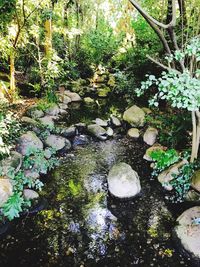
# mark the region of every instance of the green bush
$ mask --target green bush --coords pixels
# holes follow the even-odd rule
[[[9,155],[11,149],[15,143],[16,139],[20,136],[21,130],[21,126],[19,122],[18,123],[18,118],[10,111],[8,111],[5,107],[5,109],[0,108],[0,160]]]
[[[12,221],[14,218],[19,217],[21,212],[27,210],[31,205],[31,201],[24,198],[23,193],[23,189],[30,188],[34,189],[39,190],[43,187],[43,183],[38,179],[33,179],[25,175],[24,169],[33,169],[39,173],[46,174],[48,170],[51,170],[54,166],[58,166],[59,162],[55,156],[55,152],[52,148],[50,151],[51,155],[52,155],[50,159],[45,159],[45,151],[40,151],[30,148],[29,152],[23,157],[22,169],[16,173],[14,168],[10,168],[6,174],[8,178],[12,181],[13,189],[13,193],[6,202],[0,210],[1,216],[1,220],[7,218]],[[0,169],[0,176],[5,175]]]
[[[153,175],[156,175],[164,170],[171,165],[175,163],[179,160],[180,160],[180,156],[178,155],[177,151],[173,149],[168,149],[170,150],[165,151],[158,149],[159,150],[152,151],[150,154],[150,156],[155,163],[154,164],[154,170]]]
[[[159,129],[159,135],[158,140],[161,144],[170,148],[172,148],[183,149],[189,142],[190,138],[189,133],[191,130],[191,119],[190,114],[184,111],[183,111],[174,110],[169,112],[165,111],[165,113],[156,113],[149,115],[151,116],[146,116],[146,122],[151,125],[151,126],[156,128]]]

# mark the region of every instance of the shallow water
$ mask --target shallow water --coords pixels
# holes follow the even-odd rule
[[[169,267],[192,266],[190,262],[186,262],[179,254],[172,240],[172,228],[174,224],[174,219],[168,210],[163,197],[162,189],[158,183],[150,180],[149,164],[142,159],[146,146],[142,143],[118,137],[113,140],[108,140],[104,142],[93,142],[84,147],[78,147],[68,155],[61,165],[46,177],[46,184],[42,195],[48,200],[48,208],[33,216],[28,216],[15,223],[6,237],[0,241],[0,267],[51,267],[56,266],[64,267],[83,266],[87,267],[104,266],[114,267],[143,266],[164,266]],[[113,164],[122,161],[130,164],[138,173],[141,179],[142,193],[137,198],[127,201],[120,201],[112,198],[108,193],[106,179],[109,170]]]

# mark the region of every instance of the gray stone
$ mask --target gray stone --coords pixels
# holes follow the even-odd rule
[[[148,127],[144,134],[143,139],[143,141],[147,144],[151,146],[156,142],[156,139],[158,134],[158,130],[154,128],[150,127]]]
[[[39,178],[40,176],[38,172],[33,169],[29,169],[24,171],[25,176],[29,178],[30,179],[35,180]]]
[[[61,109],[59,111],[60,115],[65,115],[69,113],[65,110]]]
[[[139,177],[137,173],[132,169],[130,165],[127,164],[122,162],[117,164],[113,166],[109,172],[107,180],[108,180],[108,188],[111,194],[119,198],[130,198],[135,196],[141,191],[141,187]]]
[[[139,129],[135,128],[132,128],[128,130],[127,135],[131,138],[135,138],[135,139],[139,138],[140,134]]]
[[[66,104],[60,103],[59,106],[60,109],[63,110],[64,110],[68,109],[68,105]]]
[[[46,159],[50,159],[52,155],[52,153],[50,149],[49,148],[45,148],[44,153],[44,155]]]
[[[107,134],[106,130],[102,127],[96,124],[91,124],[93,125],[88,125],[88,127],[87,128],[89,133],[101,140],[106,140],[107,138]]]
[[[13,187],[9,179],[1,177],[0,178],[0,207],[1,207],[6,203],[8,199],[13,193]]]
[[[114,132],[112,128],[110,127],[108,127],[107,130],[107,135],[111,137],[113,136]]]
[[[121,126],[121,121],[116,117],[112,115],[111,116],[111,121],[113,125],[117,127]]]
[[[34,119],[36,119],[44,116],[44,112],[41,110],[40,110],[36,108],[38,107],[34,106],[32,107],[28,110],[28,114],[30,114],[30,116]]]
[[[49,116],[44,116],[46,117],[39,118],[39,122],[44,126],[50,129],[53,129],[55,125],[54,122],[53,118],[55,117]]]
[[[37,199],[39,196],[39,194],[33,190],[29,189],[24,189],[23,192],[24,197],[26,200],[30,200]]]
[[[158,177],[158,180],[166,190],[170,191],[174,188],[173,187],[170,183],[170,180],[171,182],[174,178],[174,174],[175,175],[179,174],[179,168],[188,163],[188,161],[184,159],[185,160],[183,160],[179,162],[174,164],[167,169],[160,173]]]
[[[78,93],[71,92],[69,91],[65,91],[64,94],[70,98],[72,102],[78,102],[82,100]]]
[[[13,151],[11,152],[9,157],[1,161],[0,162],[0,167],[3,175],[7,175],[9,171],[9,170],[14,169],[14,172],[17,173],[21,167],[22,163],[22,155],[19,153],[15,151]]]
[[[99,118],[95,118],[97,119],[94,121],[97,125],[104,127],[107,127],[108,126],[108,122]]]
[[[55,135],[51,134],[53,135],[49,135],[45,140],[45,144],[50,147],[51,147],[57,151],[58,151],[64,148],[66,149],[70,149],[71,148],[71,144],[70,141],[65,138],[61,136]]]
[[[58,98],[60,102],[64,104],[68,104],[72,102],[70,97],[69,97],[66,95],[62,94],[58,94]]]
[[[53,104],[48,108],[46,109],[45,113],[48,115],[53,116],[57,116],[58,115],[60,111],[58,105],[57,104]]]
[[[24,116],[21,118],[21,122],[32,126],[35,127],[36,126],[37,127],[39,123],[35,120],[29,117]]]
[[[73,146],[75,147],[81,145],[86,145],[89,141],[86,135],[78,135],[77,137],[76,135],[73,141]]]
[[[200,206],[195,206],[183,212],[177,219],[177,224],[178,224],[175,228],[175,233],[183,248],[189,253],[191,257],[198,261],[199,264],[200,262]]]
[[[131,107],[124,112],[123,117],[124,121],[128,122],[131,126],[136,127],[143,127],[145,122],[145,114],[143,110],[135,105]]]
[[[67,128],[63,128],[61,131],[61,135],[68,138],[68,137],[72,137],[76,135],[76,127],[75,126],[71,126]]]
[[[18,141],[17,150],[17,151],[23,155],[26,155],[30,150],[31,149],[39,150],[43,150],[43,144],[42,142],[37,136],[34,132],[30,131],[28,131],[28,132],[22,135],[21,136]]]

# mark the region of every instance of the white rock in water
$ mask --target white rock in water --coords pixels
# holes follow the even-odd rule
[[[108,180],[108,188],[111,194],[119,198],[130,198],[135,196],[141,191],[141,187],[139,177],[137,173],[132,169],[130,165],[127,164],[122,162],[117,164],[113,166],[109,172],[107,180]]]

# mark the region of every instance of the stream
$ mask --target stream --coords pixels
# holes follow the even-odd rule
[[[156,266],[177,267],[182,266],[187,267],[192,266],[191,262],[181,256],[172,237],[176,217],[165,200],[162,188],[158,182],[150,178],[150,170],[149,163],[142,159],[147,147],[141,140],[137,141],[128,139],[125,135],[120,132],[113,138],[106,141],[96,141],[89,137],[89,144],[82,146],[75,146],[63,159],[61,165],[44,177],[45,185],[41,194],[43,198],[47,200],[48,204],[46,208],[35,215],[29,214],[15,221],[11,226],[6,236],[1,237],[0,252],[0,267],[94,267],[98,266],[103,267]],[[108,194],[106,177],[111,167],[118,162],[125,162],[131,165],[134,170],[138,172],[141,181],[142,193],[132,200],[117,200]],[[121,111],[123,108],[119,100],[119,105],[111,107],[107,104],[107,110],[103,104],[96,108],[89,111],[88,107],[84,109],[78,105],[73,106],[69,115],[69,120],[63,123],[69,124],[93,119],[98,117],[105,118],[111,109]]]

